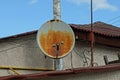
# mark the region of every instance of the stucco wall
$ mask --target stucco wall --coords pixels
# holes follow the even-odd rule
[[[41,52],[37,45],[36,38],[36,34],[32,34],[32,35],[23,36],[15,38],[11,38],[3,40],[0,41],[0,66],[13,66],[26,67],[43,68],[47,68],[52,69],[53,67],[53,59],[48,58],[45,58],[44,54]],[[63,61],[64,69],[71,68],[81,67],[85,66],[85,67],[89,66],[90,62],[90,44],[89,42],[81,41],[76,41],[75,47],[74,48],[72,52],[64,58],[63,57]],[[111,60],[117,59],[117,53],[120,53],[120,49],[118,48],[114,48],[101,45],[95,44],[94,49],[94,62],[95,62],[100,66],[105,64],[103,58],[104,55],[107,55],[110,61]],[[9,75],[10,75],[14,73],[9,70],[0,70],[0,76]],[[38,71],[22,71],[21,70],[17,71],[21,74],[34,73],[40,72]],[[84,54],[82,53],[85,53],[85,55],[87,58],[88,66],[87,63],[83,63],[84,60],[85,62]]]
[[[76,41],[75,47],[74,48],[72,52],[71,52],[72,54],[72,58],[70,53],[67,57],[66,57],[62,60],[64,60],[64,64],[66,64],[65,67],[66,68],[71,68],[71,58],[72,60],[72,64],[74,68],[79,67],[84,67],[82,66],[86,67],[90,66],[90,58],[91,60],[90,53],[91,55],[90,48],[90,43],[85,41]],[[120,53],[120,48],[116,48],[110,47],[104,45],[94,44],[94,64],[95,62],[94,66],[100,66],[105,65],[105,63],[103,57],[104,56],[106,55],[107,56],[109,61],[112,61],[118,59],[118,58],[117,54]],[[87,63],[85,63],[85,62],[87,59]],[[86,58],[86,59],[85,61],[85,56]]]
[[[53,67],[53,60],[48,58],[45,59],[45,57],[40,50],[37,45],[36,38],[36,34],[34,34],[30,35],[16,38],[9,39],[5,39],[5,40],[0,42],[0,66],[12,66],[23,67],[38,68],[47,68],[52,69]],[[0,70],[0,75],[2,76],[6,75],[10,75],[14,73],[9,70]],[[21,74],[25,73],[23,74],[32,73],[36,73],[36,71],[23,71],[19,70],[17,71]]]

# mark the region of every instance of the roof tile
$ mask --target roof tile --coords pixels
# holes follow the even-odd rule
[[[114,37],[120,37],[120,28],[119,28],[115,26],[111,25],[101,22],[95,22],[93,25],[93,32],[97,34],[100,34],[105,36]],[[90,33],[91,29],[91,25],[90,24],[86,25],[82,25],[70,24],[71,27],[79,30],[87,31],[88,32],[89,31]]]

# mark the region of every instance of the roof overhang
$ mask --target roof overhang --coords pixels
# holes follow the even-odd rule
[[[46,78],[52,77],[65,75],[69,75],[73,74],[74,75],[84,73],[91,73],[100,72],[104,72],[108,71],[106,72],[113,71],[120,70],[120,63],[116,63],[118,64],[112,64],[105,66],[91,67],[85,67],[77,68],[69,69],[65,70],[55,71],[42,72],[34,74],[20,75],[12,75],[1,77],[0,76],[0,80],[13,80],[28,79],[34,79],[40,78],[44,78],[48,77]]]

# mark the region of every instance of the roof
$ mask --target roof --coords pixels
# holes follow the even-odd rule
[[[76,68],[64,70],[58,71],[54,71],[42,72],[34,74],[19,75],[12,75],[8,76],[0,77],[0,80],[14,80],[29,79],[39,79],[37,78],[41,79],[39,78],[44,78],[48,77],[46,78],[57,76],[67,75],[71,76],[71,74],[76,75],[76,74],[87,73],[102,72],[111,71],[115,70],[113,71],[120,70],[120,63],[116,63],[118,64],[113,64],[105,66],[93,67],[88,67]]]
[[[114,37],[120,37],[120,28],[109,24],[107,24],[103,22],[95,22],[93,25],[93,32],[97,34],[99,34],[103,36]],[[91,31],[90,24],[79,25],[75,24],[68,24],[72,27],[70,28],[76,29],[80,31],[90,32]],[[22,36],[29,35],[35,33],[37,33],[38,30],[33,30],[35,31],[32,31],[24,33],[11,36],[7,37],[0,38],[1,41],[3,39],[14,38]]]
[[[0,40],[8,39],[11,38],[15,38],[23,36],[30,35],[36,33],[37,33],[38,30],[34,30],[34,31],[27,32],[19,34],[6,37],[0,38]]]
[[[93,32],[97,34],[104,35],[102,36],[115,37],[120,37],[120,28],[117,27],[109,24],[107,24],[103,22],[95,22],[93,25]],[[92,31],[91,30],[91,25],[89,24],[82,25],[70,24],[70,26],[74,29],[80,30],[88,32]]]

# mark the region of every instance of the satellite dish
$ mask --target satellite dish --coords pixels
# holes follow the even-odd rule
[[[74,34],[74,33],[70,26],[62,21],[60,20],[51,20],[47,22],[42,25],[38,31],[37,36],[37,42],[39,46],[43,53],[49,57],[54,58],[61,58],[65,56],[73,49],[75,41]]]

